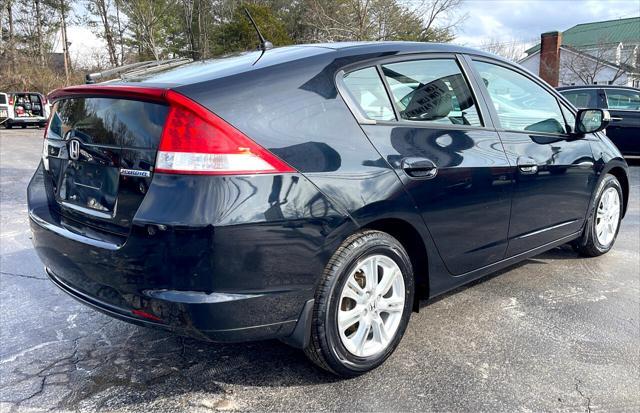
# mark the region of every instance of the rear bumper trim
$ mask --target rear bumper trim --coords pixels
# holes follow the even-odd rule
[[[186,326],[176,326],[137,317],[132,314],[127,314],[123,309],[98,300],[81,292],[69,285],[59,278],[49,269],[45,267],[45,272],[53,283],[63,291],[81,303],[114,318],[140,326],[157,328],[183,335],[214,342],[239,342],[288,337],[296,326],[297,320],[290,320],[260,325],[227,329],[203,330]]]
[[[51,224],[30,211],[29,212],[29,216],[35,224],[58,235],[72,240],[77,242],[112,251],[120,249],[122,245],[107,242],[98,240],[81,235],[71,231],[63,227]]]

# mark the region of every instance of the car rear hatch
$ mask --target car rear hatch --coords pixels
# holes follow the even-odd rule
[[[164,90],[158,89],[146,94],[131,93],[125,88],[97,88],[91,89],[68,89],[57,93],[45,137],[43,156],[43,165],[52,185],[53,206],[64,217],[71,221],[71,225],[85,235],[95,238],[91,233],[97,231],[126,237],[130,230],[133,218],[149,187],[154,170],[156,155],[169,106],[158,98]]]
[[[150,188],[155,173],[178,175],[226,175],[294,172],[291,167],[201,105],[173,90],[127,84],[123,85],[97,85],[66,88],[49,95],[53,103],[52,113],[45,136],[43,155],[43,165],[49,206],[67,220],[64,224],[74,232],[92,239],[104,239],[104,235],[124,238],[115,244],[122,245],[131,231],[135,215]]]

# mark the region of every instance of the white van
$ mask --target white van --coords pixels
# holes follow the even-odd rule
[[[36,92],[16,92],[4,93],[0,92],[0,124],[9,129],[15,126],[20,126],[24,128],[31,125],[33,126],[44,127],[47,121],[49,114],[49,105],[46,98],[43,94]]]

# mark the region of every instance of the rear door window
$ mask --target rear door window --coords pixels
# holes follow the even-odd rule
[[[640,110],[640,92],[630,90],[618,89],[605,89],[606,96],[609,109],[618,110]]]
[[[498,116],[502,128],[514,131],[541,132],[563,134],[568,132],[565,122],[556,97],[537,83],[525,76],[513,70],[494,64],[478,61],[473,61],[487,89]]]
[[[352,97],[369,119],[385,121],[395,120],[395,115],[382,81],[375,67],[369,67],[348,73],[344,77],[343,81],[349,92]]]
[[[577,90],[561,91],[560,93],[576,107],[579,108],[599,108],[598,101],[598,96],[597,89],[580,89],[582,90]]]
[[[7,102],[7,98],[6,94],[0,93],[0,104],[6,104]]]
[[[400,118],[407,120],[459,125],[482,126],[475,101],[468,85],[458,65],[454,59],[431,59],[411,61],[382,65],[382,70],[399,111]]]

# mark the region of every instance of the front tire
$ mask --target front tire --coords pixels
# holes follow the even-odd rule
[[[390,356],[400,342],[410,318],[414,294],[414,277],[410,260],[404,248],[395,238],[384,232],[367,230],[357,233],[348,238],[337,250],[326,267],[320,284],[316,292],[313,312],[310,344],[304,351],[312,361],[324,369],[344,377],[353,377],[369,371],[379,366]]]
[[[590,210],[590,216],[583,234],[581,238],[575,241],[574,248],[582,255],[590,257],[595,257],[606,253],[613,247],[619,230],[622,217],[623,205],[623,194],[621,186],[616,177],[610,174],[606,174],[600,184],[596,194],[594,206]]]

